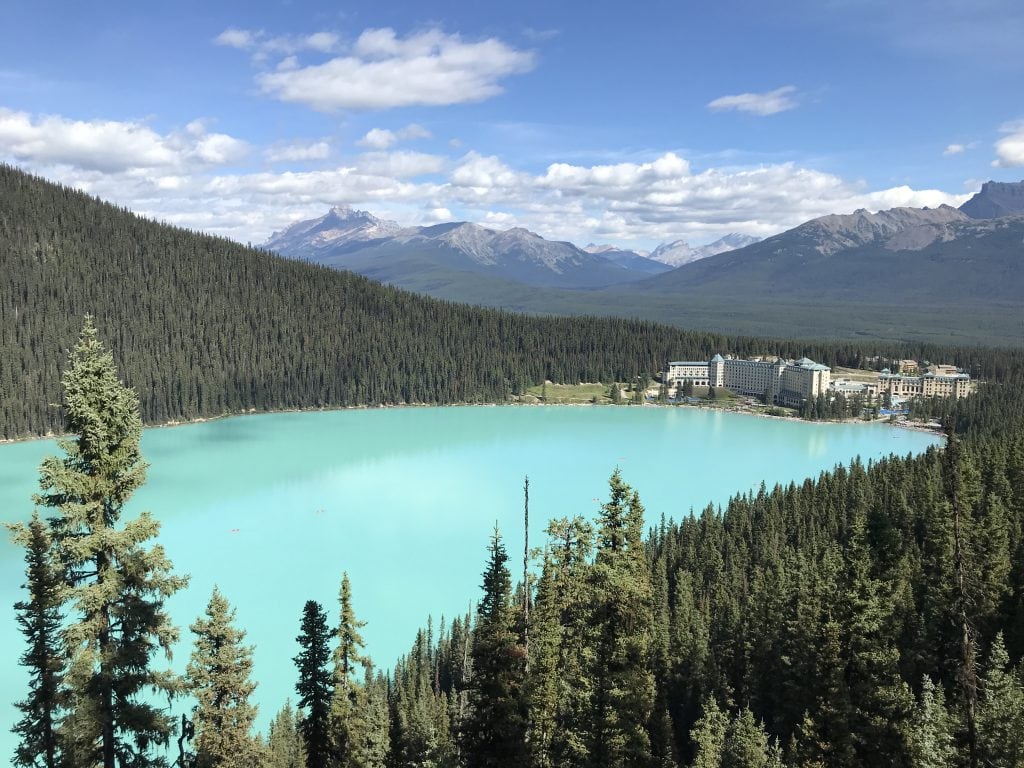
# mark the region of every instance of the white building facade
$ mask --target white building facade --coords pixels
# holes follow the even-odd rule
[[[682,361],[669,363],[665,373],[665,383],[671,387],[677,387],[689,378],[695,386],[724,387],[736,393],[764,397],[766,401],[796,407],[826,391],[830,385],[831,369],[806,358],[794,362],[781,359],[738,359],[717,354],[707,363]]]

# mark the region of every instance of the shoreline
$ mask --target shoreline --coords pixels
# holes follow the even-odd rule
[[[502,403],[468,402],[444,404],[419,403],[369,405],[331,406],[303,408],[287,408],[267,410],[250,409],[243,411],[186,419],[177,419],[155,424],[143,424],[144,429],[163,429],[193,425],[237,417],[293,413],[309,413],[357,410],[440,407],[590,407],[693,408],[718,411],[775,420],[801,422],[809,424],[884,424],[895,427],[946,437],[942,429],[914,422],[902,421],[891,422],[886,417],[868,421],[858,418],[850,418],[838,420],[810,420],[792,416],[763,413],[748,407],[738,407],[734,405],[694,404],[683,405],[671,403],[646,402],[640,405],[584,402],[572,403],[529,402],[515,401]],[[50,433],[45,435],[38,435],[13,438],[0,438],[0,446],[44,440],[54,440],[66,436],[62,433]]]

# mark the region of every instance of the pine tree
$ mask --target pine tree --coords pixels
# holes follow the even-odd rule
[[[196,761],[197,768],[249,768],[264,757],[260,743],[249,733],[258,709],[249,700],[257,685],[249,680],[252,669],[252,648],[241,644],[246,634],[233,626],[235,613],[215,586],[204,617],[198,619],[189,627],[196,636],[195,647],[187,669],[190,690],[198,702],[194,717]]]
[[[1024,683],[1021,679],[1018,671],[1010,667],[1008,655],[1000,632],[993,643],[980,683],[982,697],[977,713],[978,746],[981,763],[985,765],[1018,767],[1024,765]]]
[[[654,703],[654,680],[649,666],[653,624],[650,568],[643,542],[643,508],[636,492],[623,482],[617,469],[609,480],[610,500],[603,505],[599,514],[595,563],[590,572],[592,588],[592,621],[596,638],[591,674],[594,691],[591,704],[590,761],[593,766],[644,765],[650,760],[650,740],[648,730]]]
[[[359,631],[366,623],[357,620],[352,605],[351,586],[347,573],[343,573],[339,596],[340,614],[337,632],[338,644],[334,652],[333,689],[330,722],[333,755],[337,765],[344,766],[351,764],[349,756],[353,743],[360,743],[363,737],[359,732],[361,684],[353,678],[357,670],[362,667],[363,659],[361,653],[364,643]]]
[[[529,680],[530,715],[532,723],[531,742],[534,764],[538,766],[584,766],[588,757],[586,735],[589,729],[591,682],[589,671],[592,660],[592,628],[590,624],[590,587],[587,576],[593,538],[593,527],[583,518],[578,516],[572,519],[562,518],[551,521],[547,529],[549,538],[531,620],[531,664]]]
[[[921,698],[916,708],[909,733],[911,768],[946,768],[953,764],[956,754],[954,741],[953,724],[946,707],[942,688],[935,685],[929,676],[924,676]]]
[[[187,584],[187,579],[171,575],[171,564],[158,544],[146,550],[142,544],[158,535],[159,524],[145,511],[118,530],[117,526],[126,503],[145,480],[146,467],[139,449],[142,427],[137,394],[120,383],[112,356],[103,346],[88,316],[63,378],[66,432],[78,436],[57,441],[66,456],[45,458],[41,466],[39,504],[57,511],[51,522],[54,543],[69,586],[67,597],[75,611],[66,633],[70,663],[66,677],[71,713],[62,725],[67,750],[74,760],[107,768],[144,763],[154,747],[167,743],[173,721],[162,709],[139,696],[146,690],[172,694],[182,690],[181,680],[170,673],[149,670],[150,655],[159,648],[169,656],[178,634],[164,610],[164,600]]]
[[[769,747],[767,735],[762,724],[757,722],[749,709],[744,708],[732,719],[726,732],[725,742],[722,754],[721,768],[766,768],[769,757]]]
[[[692,768],[721,768],[729,720],[727,714],[720,709],[714,698],[709,696],[704,703],[701,716],[697,721],[690,735],[695,749],[695,757]]]
[[[310,600],[305,603],[302,617],[300,634],[296,639],[302,649],[294,660],[299,673],[299,680],[296,686],[299,697],[298,705],[300,712],[298,728],[304,740],[307,768],[327,768],[332,758],[329,729],[333,681],[328,665],[331,656],[329,644],[333,634],[328,626],[326,613],[317,602]]]
[[[21,738],[13,762],[20,768],[56,768],[60,755],[57,730],[62,708],[62,681],[65,668],[65,657],[60,635],[62,572],[53,562],[52,540],[49,528],[36,511],[28,525],[11,526],[14,542],[26,548],[27,580],[28,599],[15,604],[18,624],[29,646],[19,660],[29,671],[30,686],[28,696],[16,705],[23,717],[11,730]]]
[[[497,527],[488,548],[489,556],[488,564],[483,576],[483,596],[478,605],[472,653],[472,677],[470,683],[470,712],[464,725],[462,735],[465,764],[470,768],[519,768],[526,764],[526,712],[523,685],[525,670],[525,655],[515,630],[517,613],[512,604],[511,576],[506,565],[508,558]]]
[[[298,729],[297,715],[291,706],[290,701],[286,701],[284,706],[271,722],[268,734],[266,768],[305,768],[306,762],[305,749],[302,736]]]
[[[364,663],[365,676],[357,702],[357,717],[358,725],[350,742],[350,750],[347,764],[352,768],[385,768],[389,755],[389,727],[388,682],[381,674],[374,675],[372,664],[367,659]]]

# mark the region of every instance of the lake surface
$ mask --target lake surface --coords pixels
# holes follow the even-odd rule
[[[335,622],[341,573],[349,572],[357,615],[368,622],[363,633],[370,656],[387,668],[408,648],[428,615],[460,616],[478,597],[488,538],[498,520],[515,574],[521,568],[523,477],[530,477],[531,545],[540,545],[548,518],[578,514],[593,519],[615,466],[640,494],[651,525],[663,515],[679,519],[711,502],[723,504],[735,493],[814,476],[842,462],[919,452],[940,441],[931,435],[874,424],[821,424],[770,419],[696,408],[612,407],[457,407],[360,410],[244,416],[185,426],[146,430],[142,445],[151,466],[147,483],[130,502],[129,513],[148,508],[164,525],[159,539],[180,574],[191,574],[191,585],[168,602],[182,635],[173,666],[183,670],[193,643],[187,626],[202,613],[215,583],[237,610],[237,621],[253,644],[261,729],[294,691],[299,616],[306,599],[319,600]],[[0,763],[16,743],[9,730],[17,715],[12,702],[25,694],[25,677],[15,661],[24,649],[11,606],[22,597],[23,553],[2,536],[0,543]],[[29,519],[41,458],[57,451],[52,440],[0,446],[0,521]]]

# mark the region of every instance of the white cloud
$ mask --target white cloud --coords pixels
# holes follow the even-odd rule
[[[943,156],[948,156],[960,154],[966,150],[966,146],[962,144],[949,144],[943,152]]]
[[[241,49],[247,49],[252,47],[256,44],[256,39],[253,33],[247,30],[229,28],[220,33],[214,40],[214,44]]]
[[[713,111],[733,110],[747,112],[760,116],[767,116],[796,108],[799,104],[796,97],[797,89],[794,85],[787,85],[765,93],[747,93],[723,96],[713,100],[706,106]]]
[[[425,218],[426,221],[434,223],[439,223],[452,221],[454,217],[451,210],[445,207],[430,208],[426,213]]]
[[[429,130],[418,124],[412,123],[397,131],[392,131],[388,129],[374,128],[369,131],[356,143],[360,146],[372,149],[382,150],[387,149],[400,141],[431,138],[432,136]]]
[[[222,133],[209,133],[203,121],[192,121],[184,131],[160,134],[144,123],[129,121],[95,120],[89,121],[73,120],[53,115],[34,117],[30,114],[0,108],[0,153],[16,160],[38,163],[64,164],[82,169],[112,172],[146,169],[180,169],[200,165],[224,165],[239,161],[249,153],[248,143]]]
[[[276,144],[264,150],[263,155],[266,160],[271,163],[292,162],[302,162],[328,159],[331,149],[329,142],[321,140],[313,142],[297,142]]]
[[[997,158],[991,165],[1006,168],[1024,166],[1024,120],[1005,124],[999,129],[1007,135],[998,141],[995,146]]]
[[[232,28],[228,28],[215,37],[213,42],[218,45],[249,51],[259,60],[272,55],[290,55],[307,50],[322,53],[331,53],[339,48],[340,39],[334,32],[322,31],[307,35],[291,36],[269,36],[264,32]]]
[[[408,151],[400,151],[384,152],[367,152],[358,158],[356,166],[361,172],[377,176],[382,176],[397,179],[403,179],[438,173],[446,167],[447,163],[445,158],[441,156]]]
[[[381,150],[386,149],[397,143],[398,139],[395,133],[388,129],[372,128],[363,138],[356,142],[360,146]]]
[[[347,203],[408,222],[466,219],[496,227],[523,226],[550,238],[584,243],[594,241],[645,246],[681,237],[700,243],[733,231],[766,237],[820,215],[903,206],[958,205],[969,196],[901,186],[878,189],[795,163],[694,168],[682,154],[666,152],[634,162],[602,163],[556,162],[539,171],[517,167],[505,158],[471,151],[456,157],[382,148],[336,160],[326,139],[274,144],[250,153],[248,167],[235,160],[250,146],[225,134],[214,133],[201,119],[165,135],[142,123],[107,121],[75,121],[60,116],[38,117],[4,110],[0,114],[0,161],[6,160],[154,218],[246,241],[258,242],[295,220],[321,215],[332,204]],[[315,163],[302,171],[292,167],[258,169],[260,159],[271,162]],[[416,135],[418,128],[407,126],[394,132]]]
[[[531,52],[518,50],[495,38],[466,43],[459,35],[430,30],[399,38],[391,28],[364,30],[354,45],[350,55],[336,57],[320,64],[262,73],[256,79],[264,93],[283,101],[303,104],[320,111],[384,109],[407,106],[434,106],[481,101],[502,93],[500,81],[511,75],[525,73],[535,66],[535,58]]]

